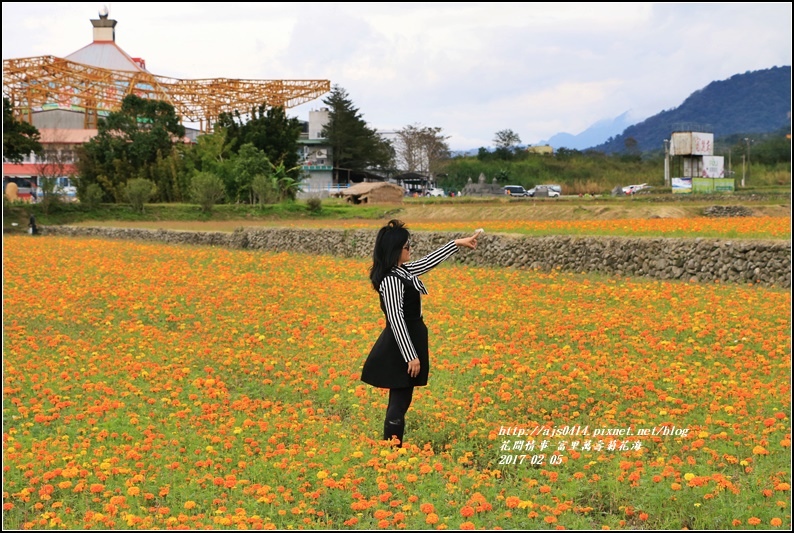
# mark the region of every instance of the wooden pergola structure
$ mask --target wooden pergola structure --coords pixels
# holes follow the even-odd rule
[[[3,60],[3,95],[9,97],[18,119],[32,122],[32,113],[50,108],[69,109],[85,113],[84,125],[86,129],[97,128],[98,116],[121,108],[122,99],[130,93],[143,98],[163,100],[174,106],[176,114],[184,121],[198,124],[201,132],[211,132],[213,124],[221,113],[239,110],[242,114],[264,103],[269,107],[291,108],[318,98],[330,90],[330,80],[251,80],[222,78],[185,80],[155,75],[144,70],[134,71],[115,70],[88,65],[48,55],[35,57]]]

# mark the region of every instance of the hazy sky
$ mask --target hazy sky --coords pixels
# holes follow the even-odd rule
[[[596,122],[630,112],[633,123],[680,105],[691,93],[714,81],[751,71],[792,64],[792,3],[342,3],[227,2],[163,3],[2,2],[2,59],[49,55],[64,57],[92,42],[92,20],[103,4],[110,8],[110,18],[117,20],[116,43],[131,56],[144,58],[150,73],[184,79],[223,77],[272,80],[325,79],[345,89],[369,126],[386,132],[413,124],[442,128],[453,151],[492,145],[496,131],[512,129],[524,144],[535,144],[560,132],[578,134]],[[320,99],[289,110],[288,114],[307,121],[309,110],[324,106]]]

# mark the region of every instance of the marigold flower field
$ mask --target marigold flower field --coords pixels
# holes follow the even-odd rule
[[[611,235],[631,237],[687,237],[770,239],[791,239],[791,217],[779,217],[759,216],[754,217],[720,218],[709,217],[679,218],[557,220],[479,220],[478,225],[486,227],[488,232],[502,232],[532,235]],[[468,221],[415,221],[410,224],[412,230],[424,231],[470,232],[473,225]],[[379,228],[384,222],[380,220],[355,219],[334,221],[334,227],[348,229]],[[327,227],[328,223],[324,220],[302,220],[298,222],[275,221],[268,224],[281,226],[316,227]]]
[[[791,529],[791,291],[729,284],[705,284],[444,265],[423,277],[430,294],[422,302],[430,334],[431,362],[429,387],[417,389],[407,419],[405,448],[380,440],[387,395],[358,381],[363,360],[385,323],[375,293],[368,284],[366,260],[82,238],[7,236],[3,243],[3,527],[31,529],[681,529]]]

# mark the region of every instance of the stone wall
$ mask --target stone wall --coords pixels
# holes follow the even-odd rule
[[[450,259],[454,262],[476,266],[508,267],[579,272],[597,272],[605,274],[705,282],[718,281],[791,288],[791,241],[708,239],[543,236],[531,237],[497,234],[486,234],[481,237],[477,251],[463,250]],[[61,226],[42,227],[43,235],[88,236],[107,238],[157,241],[174,244],[221,246],[230,248],[320,254],[367,258],[371,257],[376,230],[240,228],[231,233]],[[450,233],[417,232],[412,234],[413,256],[419,257],[450,240],[466,235]]]

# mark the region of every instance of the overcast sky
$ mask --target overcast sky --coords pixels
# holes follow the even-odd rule
[[[223,77],[276,80],[325,79],[345,89],[370,127],[389,132],[412,124],[442,128],[453,151],[492,146],[495,133],[508,128],[519,135],[523,144],[536,144],[558,133],[578,134],[597,122],[629,112],[634,123],[681,104],[691,93],[714,81],[751,71],[792,64],[792,3],[396,3],[228,2],[162,3],[2,2],[2,59],[50,55],[64,57],[92,42],[92,23],[103,4],[109,6],[110,18],[117,20],[116,43],[131,56],[145,58],[147,69],[154,74],[183,79]],[[289,110],[288,114],[308,121],[308,111],[324,106],[320,99]]]

